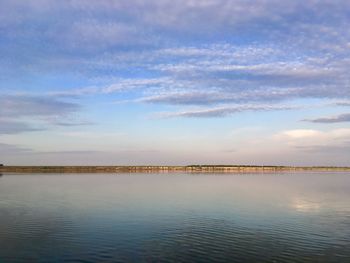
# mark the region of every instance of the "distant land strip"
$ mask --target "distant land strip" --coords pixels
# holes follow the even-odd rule
[[[288,166],[265,166],[243,165],[190,165],[186,166],[0,166],[0,173],[160,173],[177,172],[200,173],[230,173],[253,172],[282,172],[305,171],[317,171],[321,172],[332,171],[350,171],[350,167],[313,166],[304,167]]]

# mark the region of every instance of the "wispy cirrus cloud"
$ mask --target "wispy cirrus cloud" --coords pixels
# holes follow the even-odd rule
[[[324,87],[309,87],[307,89],[296,87],[283,88],[263,86],[264,87],[246,88],[247,89],[233,87],[231,90],[230,87],[224,88],[219,88],[215,87],[211,88],[193,89],[189,88],[179,89],[176,92],[172,91],[166,92],[166,90],[160,90],[160,92],[156,91],[155,95],[145,96],[135,100],[139,102],[159,104],[180,105],[214,105],[226,103],[244,104],[255,103],[275,103],[303,98],[317,98],[322,99],[329,98],[336,98],[342,95],[345,96],[347,95],[342,93],[341,94],[331,93]]]
[[[57,120],[53,122],[54,125],[66,127],[84,126],[90,126],[95,124],[94,122],[88,121],[72,121],[68,120],[64,121]]]
[[[350,98],[348,71],[350,67],[348,13],[350,6],[346,1],[256,1],[252,3],[243,0],[229,1],[224,0],[206,1],[161,1],[151,0],[146,3],[134,0],[86,2],[78,0],[67,2],[59,2],[51,0],[39,1],[14,1],[2,4],[0,19],[3,38],[0,42],[3,51],[0,70],[25,73],[32,72],[80,73],[87,79],[98,78],[106,80],[101,84],[66,90],[49,90],[48,93],[69,96],[78,96],[100,94],[107,96],[114,93],[132,93],[130,101],[177,105],[217,105],[229,103],[274,103],[303,98],[331,99]]]
[[[54,93],[60,95],[81,95],[102,94],[107,95],[117,93],[133,93],[131,101],[145,103],[179,105],[211,105],[216,106],[221,104],[234,103],[246,104],[253,103],[275,103],[299,99],[333,99],[348,98],[350,93],[348,84],[349,78],[347,72],[349,64],[346,60],[327,58],[313,54],[303,54],[303,58],[296,55],[298,54],[288,55],[282,46],[248,46],[243,47],[227,44],[215,44],[199,47],[185,47],[161,49],[154,51],[149,51],[149,57],[145,58],[142,54],[140,61],[133,54],[130,58],[124,57],[125,61],[118,64],[119,66],[131,64],[141,68],[145,71],[155,73],[160,76],[145,78],[113,78],[110,83],[99,86],[90,87]],[[173,61],[165,64],[164,60]]]
[[[138,0],[126,1],[111,1],[103,0],[96,3],[87,3],[83,1],[59,2],[51,0],[39,1],[15,1],[3,2],[0,15],[4,39],[4,48],[8,51],[15,47],[20,54],[27,40],[31,39],[35,44],[30,46],[32,52],[26,52],[27,56],[18,56],[17,59],[24,65],[45,68],[51,63],[62,64],[61,70],[96,66],[103,66],[105,57],[113,57],[115,62],[123,60],[131,52],[137,52],[136,60],[141,57],[149,57],[149,53],[161,49],[162,56],[186,56],[207,55],[208,50],[182,44],[188,40],[196,40],[202,43],[211,44],[211,39],[216,39],[218,43],[245,41],[252,45],[251,35],[255,35],[266,43],[276,43],[292,51],[299,47],[308,50],[328,51],[327,55],[337,52],[346,52],[349,34],[346,29],[349,7],[346,1],[313,1],[309,3],[298,1],[257,1],[253,3],[241,0],[231,1],[224,0],[208,1],[160,1],[152,0],[142,3]],[[212,50],[211,54],[223,55],[234,58],[231,50],[222,46],[217,50]],[[245,55],[252,57],[262,53],[251,48],[246,50]],[[19,63],[11,64],[14,60],[7,60],[8,65],[20,65]],[[264,48],[264,53],[271,51],[273,47]],[[299,55],[291,51],[288,56]],[[13,46],[6,45],[12,40]],[[337,15],[324,16],[329,13]],[[10,51],[7,56],[15,54]],[[115,68],[119,63],[113,63]],[[30,24],[30,30],[26,27]]]
[[[296,109],[296,107],[279,106],[261,105],[245,105],[243,106],[225,106],[213,108],[195,109],[190,109],[185,111],[162,113],[157,114],[158,117],[165,118],[185,117],[188,118],[210,118],[223,117],[231,115],[237,113],[251,111],[270,111],[285,110]]]
[[[307,119],[303,121],[306,121],[316,123],[337,123],[346,122],[350,122],[350,113],[344,113],[346,114],[342,114],[335,116],[325,117],[313,119]]]

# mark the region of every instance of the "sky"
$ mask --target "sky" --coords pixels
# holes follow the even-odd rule
[[[201,164],[316,165],[350,166],[350,1],[344,0],[254,0],[90,0],[61,0],[0,0],[0,163],[15,165],[178,165]]]

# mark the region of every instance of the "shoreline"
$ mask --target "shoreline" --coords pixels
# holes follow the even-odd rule
[[[311,166],[261,166],[239,165],[190,165],[186,166],[0,166],[0,173],[160,173],[177,172],[200,173],[230,173],[253,172],[296,172],[300,171],[331,172],[350,172],[350,167]]]

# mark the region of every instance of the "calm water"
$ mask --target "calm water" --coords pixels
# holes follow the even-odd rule
[[[0,176],[0,262],[178,262],[350,262],[350,174],[341,173],[305,174],[215,175],[149,174],[121,174],[7,175]]]

